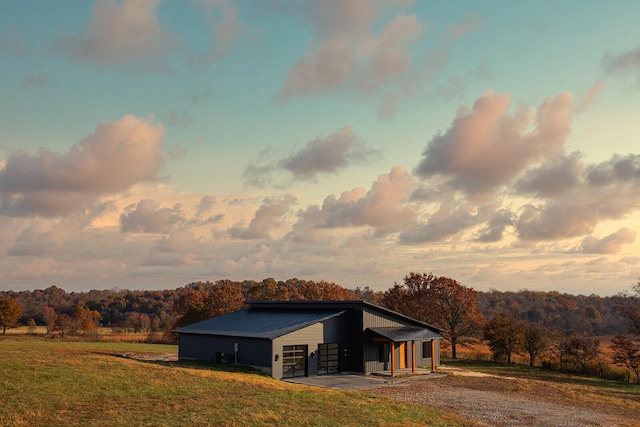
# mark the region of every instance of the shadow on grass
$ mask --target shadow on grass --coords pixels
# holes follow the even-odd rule
[[[589,376],[552,370],[539,367],[532,367],[524,365],[472,360],[468,359],[446,359],[442,358],[442,363],[446,366],[465,368],[495,375],[502,375],[525,379],[536,380],[559,383],[570,384],[600,388],[615,392],[619,392],[640,397],[640,385],[605,379]]]

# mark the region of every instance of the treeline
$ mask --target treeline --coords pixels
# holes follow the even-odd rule
[[[37,325],[47,326],[55,315],[66,315],[72,317],[80,313],[87,317],[92,315],[91,322],[101,326],[137,332],[161,331],[241,308],[246,300],[334,300],[357,299],[382,305],[385,297],[393,288],[386,291],[374,291],[368,287],[347,289],[334,283],[304,280],[294,278],[284,281],[268,278],[261,281],[246,280],[240,281],[221,280],[214,282],[194,282],[175,289],[161,290],[129,290],[125,289],[95,290],[84,292],[68,292],[56,286],[34,291],[1,291],[0,297],[13,299],[20,304],[23,313],[17,322],[25,326],[32,318]],[[626,325],[616,312],[617,296],[609,297],[574,295],[553,291],[547,292],[523,290],[518,292],[493,290],[489,292],[477,292],[480,311],[489,322],[499,313],[510,313],[516,318],[529,323],[537,323],[568,336],[577,334],[593,336],[612,335],[626,333]]]

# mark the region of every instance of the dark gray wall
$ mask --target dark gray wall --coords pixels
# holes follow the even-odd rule
[[[256,366],[271,369],[271,345],[270,340],[265,339],[233,337],[217,336],[181,333],[179,336],[179,359],[211,360],[212,353],[224,353],[226,358],[229,363],[235,363],[234,343],[238,343],[238,364]]]

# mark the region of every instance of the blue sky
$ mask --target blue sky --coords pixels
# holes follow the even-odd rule
[[[385,290],[412,271],[443,275],[480,290],[531,289],[609,295],[625,290],[639,278],[640,246],[636,235],[640,225],[640,120],[640,3],[633,1],[464,2],[357,0],[344,1],[122,0],[4,2],[0,4],[0,237],[0,290],[36,289],[56,285],[68,291],[113,288],[174,288],[193,281],[225,279],[303,278]]]

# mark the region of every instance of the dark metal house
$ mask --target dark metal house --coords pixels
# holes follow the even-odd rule
[[[174,330],[179,336],[179,359],[184,360],[216,360],[253,366],[267,372],[276,379],[337,373],[341,372],[382,373],[393,376],[403,373],[416,372],[417,367],[426,367],[434,370],[440,360],[441,329],[364,301],[252,301],[247,308]]]

